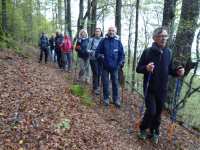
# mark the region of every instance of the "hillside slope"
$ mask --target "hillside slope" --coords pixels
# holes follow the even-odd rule
[[[95,106],[91,107],[84,106],[81,102],[79,98],[71,94],[69,88],[72,83],[73,75],[59,70],[55,64],[47,64],[49,65],[38,64],[35,59],[25,59],[13,53],[2,51],[0,51],[0,140],[0,149],[5,150],[59,150],[63,149],[70,150],[75,150],[79,149],[84,150],[114,150],[165,149],[181,149],[200,150],[200,138],[192,134],[179,125],[176,129],[174,141],[170,144],[167,140],[167,128],[170,122],[166,114],[164,115],[161,127],[161,137],[158,145],[153,145],[150,140],[144,142],[137,139],[137,131],[131,129],[132,128],[138,109],[141,100],[137,95],[126,92],[123,105],[121,109],[115,109],[112,105],[106,110],[99,102],[99,97],[92,97],[95,102]]]

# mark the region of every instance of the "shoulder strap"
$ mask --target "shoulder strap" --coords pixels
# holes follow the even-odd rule
[[[145,60],[149,59],[148,58],[151,47],[147,48],[145,50]]]
[[[92,38],[91,46],[90,50],[91,48],[91,51],[94,45],[94,38]]]

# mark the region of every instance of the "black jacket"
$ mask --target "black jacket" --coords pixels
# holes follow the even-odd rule
[[[149,87],[148,91],[150,91],[156,93],[162,93],[167,91],[168,78],[168,74],[173,75],[171,76],[176,76],[176,70],[172,68],[172,57],[171,50],[168,48],[166,48],[160,49],[156,43],[153,43],[151,47],[144,50],[137,66],[136,71],[138,73],[143,73],[144,75],[143,86],[143,90],[145,90],[147,82],[148,75],[149,73],[146,69],[146,65],[151,62],[153,62],[155,66],[153,73],[152,73],[149,85]]]

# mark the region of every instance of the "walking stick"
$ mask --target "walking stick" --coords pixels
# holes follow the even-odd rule
[[[123,70],[123,68],[120,68],[119,73],[119,81],[122,91],[122,100],[121,98],[122,102],[123,103],[124,98],[124,94],[125,82],[125,78]]]
[[[149,72],[148,77],[146,85],[146,88],[144,94],[144,99],[142,105],[140,107],[140,113],[138,118],[135,124],[135,128],[138,130],[140,126],[142,118],[142,115],[144,111],[145,101],[147,97],[148,90],[149,86],[149,84],[152,74],[150,73]]]
[[[181,81],[180,79],[176,79],[176,86],[175,95],[173,99],[172,106],[171,114],[170,119],[171,119],[171,123],[168,128],[168,139],[170,142],[171,144],[172,140],[172,137],[174,133],[174,131],[176,127],[176,122],[177,108],[178,110],[177,106],[177,102],[180,95]]]
[[[102,101],[102,95],[103,91],[102,78],[103,66],[101,62],[99,62],[100,70],[100,80],[99,78],[100,84],[100,91],[99,102],[101,105]]]
[[[73,79],[73,84],[76,81],[76,74],[78,74],[76,73],[77,72],[77,66],[78,66],[78,54],[76,58],[76,64],[75,64],[75,69],[74,69],[74,79]],[[77,39],[75,40],[75,42],[74,42],[74,46],[73,46],[73,53],[75,51],[76,45],[77,44]],[[73,57],[73,62],[75,60],[75,58]],[[74,55],[73,55],[74,56]]]

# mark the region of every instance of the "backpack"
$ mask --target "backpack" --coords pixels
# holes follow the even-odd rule
[[[64,40],[63,46],[64,50],[68,50],[72,48],[72,43],[70,39],[68,38]]]
[[[78,52],[78,56],[86,60],[87,59],[89,58],[89,53],[87,51],[87,45],[89,41],[89,39],[84,39],[86,40],[79,40],[77,43],[78,46],[79,44],[81,48],[80,49]]]
[[[47,37],[43,36],[40,38],[40,44],[41,48],[47,48],[48,46],[48,41]]]

